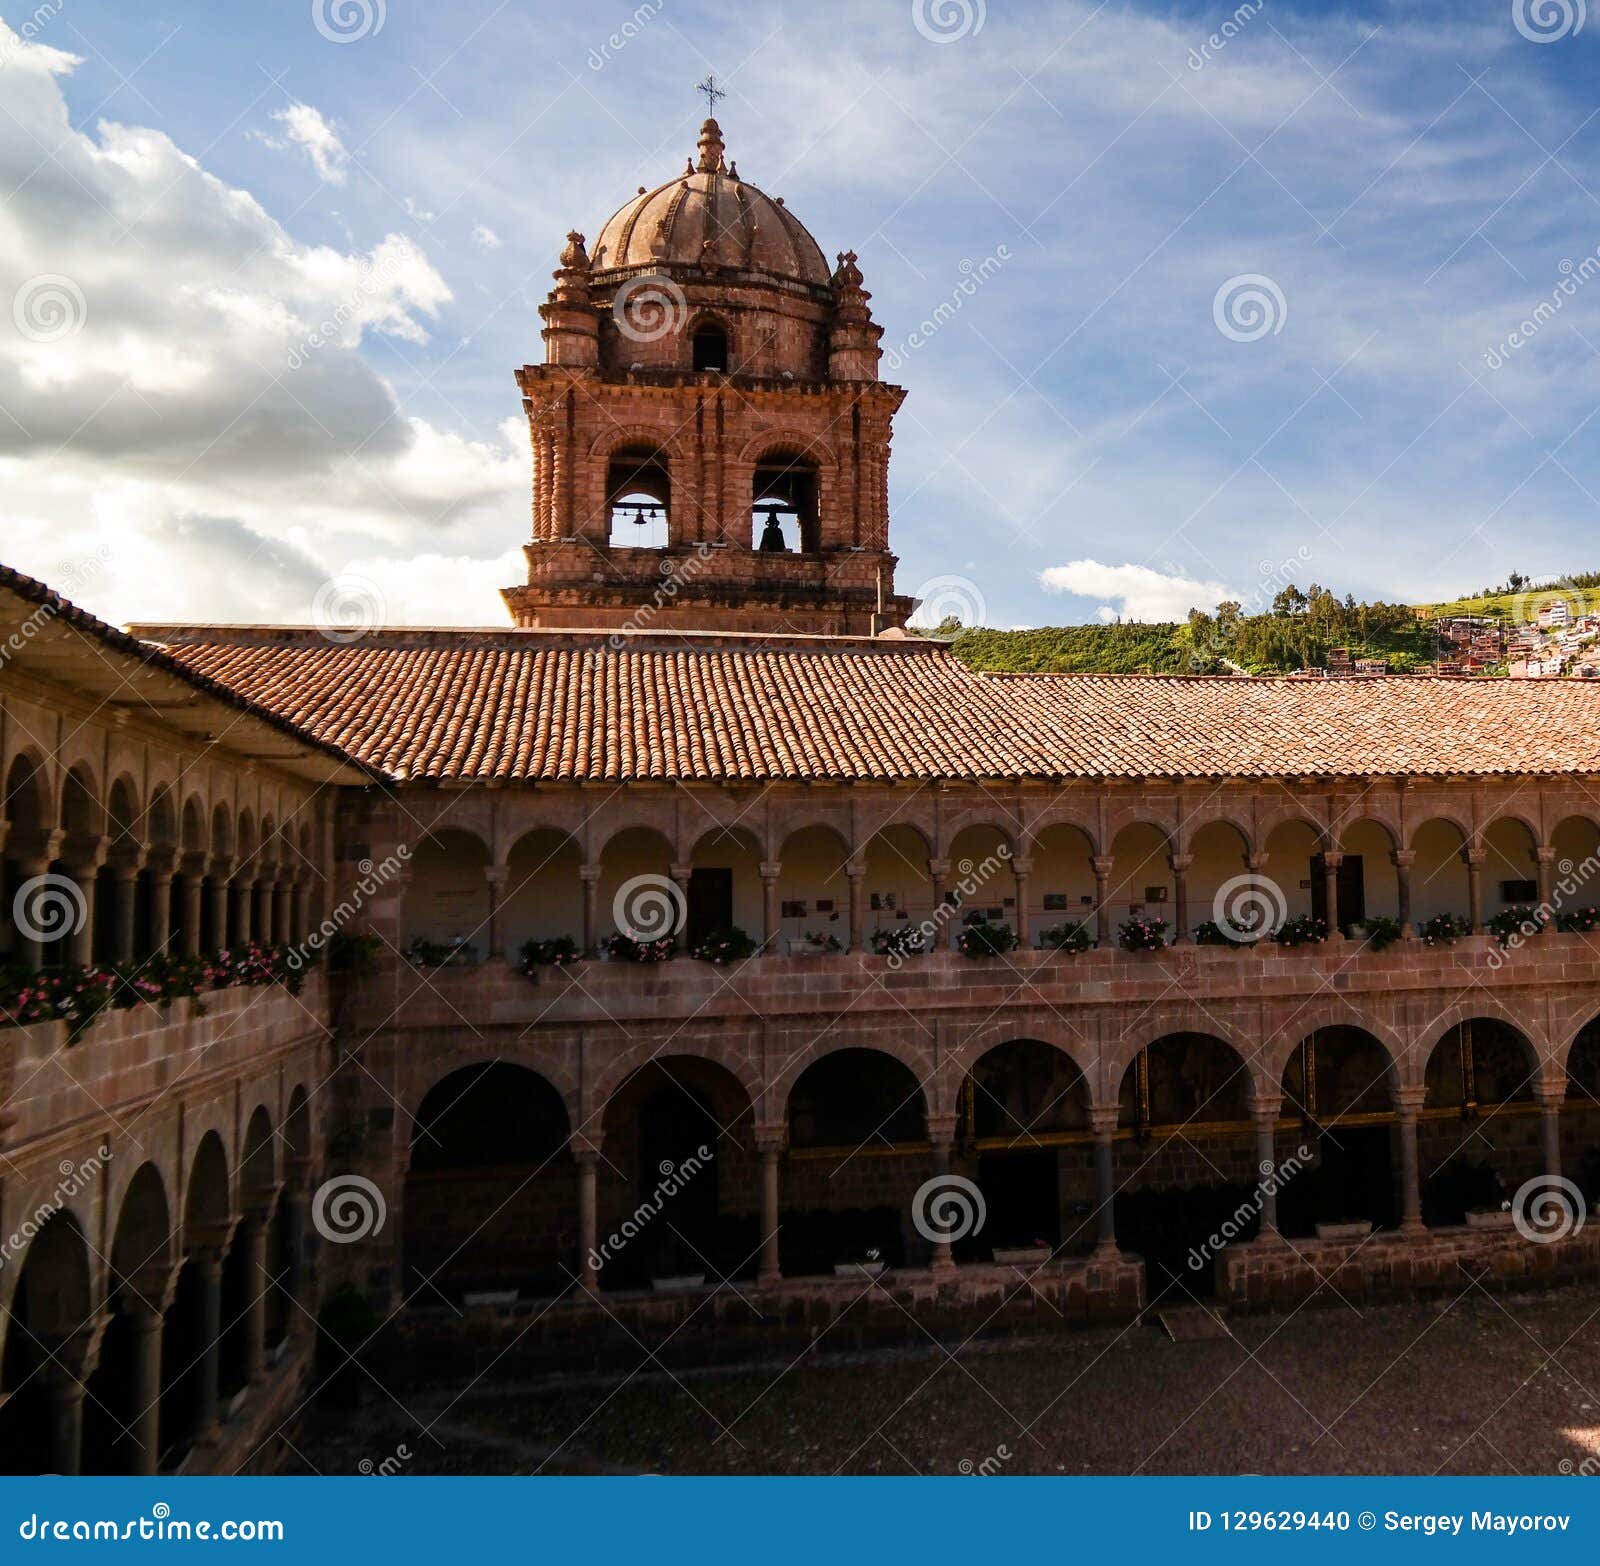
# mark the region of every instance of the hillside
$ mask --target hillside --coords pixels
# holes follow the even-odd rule
[[[1509,628],[1535,621],[1541,604],[1562,597],[1575,613],[1600,610],[1600,572],[1537,584],[1515,575],[1509,584],[1450,601],[1426,605],[1359,603],[1314,584],[1303,592],[1292,584],[1277,595],[1269,612],[1245,614],[1238,603],[1225,603],[1210,610],[1192,609],[1185,623],[1114,623],[1000,631],[948,622],[937,633],[953,638],[953,652],[974,669],[1020,672],[1270,674],[1328,667],[1330,651],[1344,648],[1353,659],[1382,659],[1395,673],[1428,667],[1449,652],[1430,623],[1436,619],[1467,615],[1493,617]]]

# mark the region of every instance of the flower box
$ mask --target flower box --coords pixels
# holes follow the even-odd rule
[[[683,1293],[695,1291],[705,1286],[706,1274],[698,1274],[665,1276],[651,1279],[651,1289],[658,1293]]]
[[[1362,1239],[1370,1235],[1372,1231],[1372,1223],[1368,1220],[1351,1220],[1353,1221],[1320,1222],[1315,1225],[1316,1236],[1319,1240],[1330,1241],[1342,1241]]]
[[[463,1305],[466,1309],[507,1307],[515,1305],[519,1292],[515,1289],[508,1290],[491,1290],[467,1292],[463,1296]]]
[[[842,1278],[877,1278],[885,1271],[885,1263],[880,1260],[834,1264],[834,1276]]]
[[[1037,1265],[1049,1260],[1052,1255],[1051,1248],[1043,1246],[1025,1246],[1021,1247],[996,1247],[992,1252],[994,1263],[1001,1265]]]
[[[1482,1210],[1470,1210],[1465,1213],[1465,1220],[1468,1228],[1482,1230],[1500,1230],[1509,1229],[1514,1226],[1514,1213],[1508,1209],[1484,1209]]]

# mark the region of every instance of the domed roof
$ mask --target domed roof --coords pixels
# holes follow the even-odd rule
[[[813,286],[828,287],[831,273],[816,241],[780,202],[738,178],[736,165],[726,165],[720,129],[714,119],[705,120],[699,139],[700,162],[671,182],[640,193],[609,219],[599,235],[592,262],[596,273],[633,266],[698,265],[708,262],[732,269],[760,271]]]

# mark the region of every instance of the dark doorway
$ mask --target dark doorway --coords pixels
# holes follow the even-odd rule
[[[686,937],[691,949],[712,932],[731,928],[733,921],[733,872],[731,868],[694,868],[691,873],[689,886]]]
[[[1119,1248],[1143,1258],[1145,1265],[1148,1304],[1180,1304],[1191,1298],[1204,1299],[1215,1294],[1215,1259],[1221,1248],[1253,1239],[1260,1228],[1258,1188],[1248,1182],[1229,1182],[1190,1187],[1142,1188],[1117,1193],[1113,1218]]]
[[[1365,897],[1363,859],[1361,855],[1345,854],[1337,871],[1338,918],[1341,930],[1347,932],[1351,926],[1365,921]],[[1326,905],[1325,898],[1327,872],[1324,858],[1319,854],[1311,860],[1311,895],[1313,914],[1320,917]]]
[[[661,1086],[646,1099],[640,1109],[638,1177],[634,1193],[635,1203],[657,1212],[636,1242],[641,1269],[632,1281],[639,1285],[651,1278],[709,1273],[717,1244],[718,1187],[716,1157],[721,1129],[705,1100],[681,1083]],[[623,1283],[621,1267],[612,1283]],[[617,1260],[629,1261],[627,1250]]]
[[[713,325],[704,325],[695,330],[692,341],[693,366],[696,371],[725,372],[728,368],[729,355],[727,335],[720,327]]]
[[[992,1249],[1029,1247],[1040,1243],[1052,1249],[1060,1243],[1060,1198],[1056,1150],[1044,1149],[986,1154],[979,1156],[978,1184],[986,1206],[986,1222],[982,1235],[972,1237],[972,1255],[985,1257]]]
[[[1386,1125],[1340,1126],[1322,1131],[1318,1139],[1320,1161],[1314,1169],[1287,1182],[1279,1196],[1280,1229],[1288,1236],[1310,1236],[1316,1224],[1368,1220],[1377,1228],[1392,1226],[1396,1219],[1391,1158],[1392,1128]]]

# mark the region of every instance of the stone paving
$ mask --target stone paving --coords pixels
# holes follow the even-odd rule
[[[649,1369],[630,1378],[568,1378],[524,1386],[435,1387],[387,1398],[374,1390],[354,1416],[317,1415],[295,1439],[309,1471],[348,1472],[408,1452],[391,1471],[418,1473],[1097,1474],[1140,1473],[1553,1474],[1600,1470],[1600,1291],[1581,1287],[1528,1295],[1490,1294],[1470,1282],[1455,1298],[1357,1311],[1343,1305],[1233,1319],[1231,1337],[1210,1342],[1172,1343],[1153,1321],[947,1351],[936,1347],[669,1374]]]

